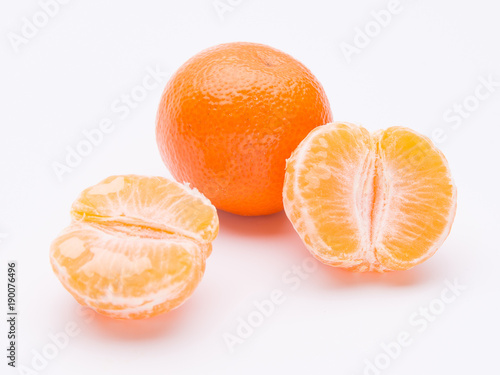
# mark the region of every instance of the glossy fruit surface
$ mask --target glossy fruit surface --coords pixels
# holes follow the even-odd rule
[[[284,178],[285,162],[300,141],[315,127],[330,122],[332,117],[328,100],[320,83],[305,66],[287,54],[268,46],[251,43],[229,43],[210,48],[192,57],[175,73],[166,86],[158,110],[156,131],[158,147],[164,162],[174,177],[181,182],[189,182],[212,201],[217,208],[241,215],[263,215],[280,211],[283,207],[281,198]]]

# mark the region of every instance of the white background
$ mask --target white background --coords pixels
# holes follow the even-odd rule
[[[383,374],[447,374],[494,373],[498,367],[500,256],[498,241],[500,214],[498,163],[500,128],[500,87],[493,88],[488,98],[474,101],[473,96],[482,76],[500,82],[500,7],[495,0],[401,0],[401,11],[349,63],[341,50],[342,42],[353,44],[357,28],[363,29],[374,17],[371,12],[387,8],[388,1],[310,1],[221,0],[232,9],[219,17],[211,0],[183,1],[69,1],[16,52],[9,40],[9,32],[20,34],[25,18],[30,19],[41,9],[37,1],[2,1],[0,8],[0,174],[2,181],[0,188],[0,308],[2,323],[6,318],[7,259],[18,261],[18,365],[24,365],[25,373],[6,367],[7,324],[0,324],[1,373],[80,374],[255,374],[259,373],[364,374],[367,361],[388,365]],[[408,126],[429,136],[439,127],[445,135],[439,146],[449,160],[458,189],[458,209],[452,232],[442,248],[429,261],[406,272],[387,274],[353,274],[318,264],[305,280],[292,284],[290,274],[310,256],[283,213],[266,217],[246,218],[220,212],[220,232],[208,261],[205,277],[192,297],[179,309],[148,321],[115,321],[98,316],[87,318],[52,273],[47,255],[50,242],[69,222],[69,206],[81,190],[112,174],[128,173],[169,176],[157,150],[154,133],[156,109],[166,77],[125,117],[111,110],[112,103],[141,84],[148,71],[158,66],[168,77],[187,59],[208,46],[231,41],[249,41],[269,44],[292,55],[307,65],[324,85],[336,120],[357,122],[372,130],[395,125]],[[96,128],[103,118],[111,118],[116,128],[60,182],[53,170],[53,162],[64,162],[67,147],[76,147],[84,138],[82,130]],[[275,288],[284,292],[285,301],[231,353],[223,338],[225,333],[236,334],[238,322],[256,310],[253,302],[267,299]],[[77,325],[77,334],[36,372],[32,363],[36,353],[51,352],[51,335],[62,332],[70,321]],[[412,343],[386,364],[382,345],[394,341],[402,331],[408,332]],[[465,100],[476,108],[452,127],[442,116]],[[424,327],[409,320],[429,305],[445,308]],[[466,287],[454,301],[446,304],[439,298],[449,279]]]

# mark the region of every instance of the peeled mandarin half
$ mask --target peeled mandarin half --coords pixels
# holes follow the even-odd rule
[[[370,134],[366,129],[352,124],[335,122],[316,128],[302,141],[287,162],[283,197],[286,214],[306,246],[315,257],[326,264],[355,271],[388,271],[409,269],[431,257],[442,244],[450,232],[456,209],[456,191],[446,159],[427,137],[423,136],[408,128],[393,127]]]
[[[218,219],[216,209],[204,196],[188,187],[161,177],[148,177],[131,175],[109,177],[98,184],[83,191],[71,208],[72,223],[53,242],[50,249],[50,258],[53,270],[63,285],[80,304],[87,306],[106,316],[124,319],[138,319],[151,317],[178,307],[191,295],[203,276],[206,259],[211,254],[211,243],[218,234]]]

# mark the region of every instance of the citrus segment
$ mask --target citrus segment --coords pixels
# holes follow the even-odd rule
[[[374,243],[379,260],[389,269],[404,269],[417,264],[431,256],[444,241],[451,228],[456,208],[456,191],[447,162],[443,154],[426,138],[409,129],[398,127],[392,127],[376,135],[380,162],[380,184],[387,182],[387,189],[379,189],[387,197],[378,199],[385,205],[376,211],[380,214],[374,219],[378,225],[377,236]]]
[[[129,176],[110,176],[97,185],[84,190],[78,199],[73,203],[71,211],[73,218],[85,218],[86,221],[99,223],[116,222],[133,225],[140,225],[173,233],[181,233],[199,240],[212,241],[217,233],[216,227],[218,223],[214,214],[214,209],[209,200],[193,189],[161,177],[154,177],[127,175]]]

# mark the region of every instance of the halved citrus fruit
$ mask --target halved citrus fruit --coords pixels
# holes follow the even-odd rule
[[[135,319],[151,317],[176,308],[190,296],[202,278],[205,268],[205,262],[211,251],[211,244],[218,232],[218,219],[216,209],[204,196],[188,187],[161,177],[148,177],[131,175],[109,177],[98,184],[83,191],[71,208],[72,223],[52,243],[50,253],[52,268],[66,289],[83,305],[89,306],[101,314],[116,318]]]
[[[347,123],[336,122],[315,128],[299,145],[287,162],[283,196],[285,211],[306,246],[315,257],[328,265],[341,267],[356,271],[377,271],[404,270],[412,267],[430,258],[445,240],[451,228],[456,209],[456,189],[445,157],[428,138],[404,127],[393,127],[371,134],[362,127]]]

